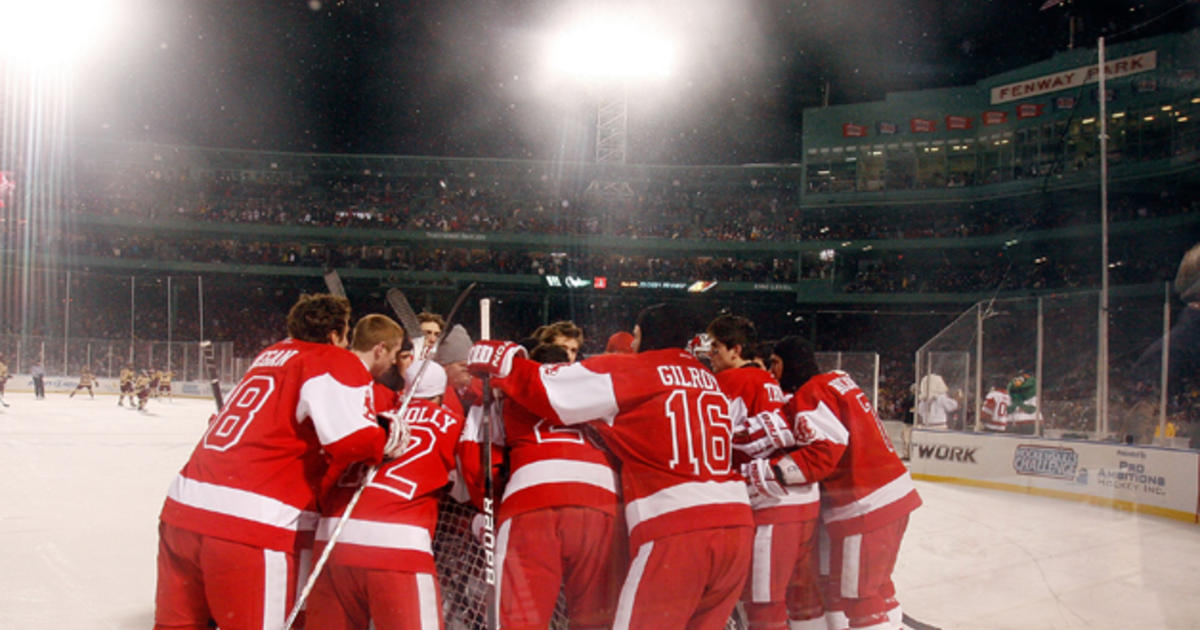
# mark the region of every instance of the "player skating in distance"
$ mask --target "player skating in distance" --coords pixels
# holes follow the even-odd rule
[[[82,370],[80,378],[78,383],[74,390],[69,395],[70,399],[78,392],[83,389],[87,389],[90,398],[94,400],[94,394],[93,387],[98,385],[98,381],[91,371],[89,366],[85,366]]]
[[[774,630],[788,628],[790,619],[796,628],[816,627],[813,623],[819,621],[823,630],[824,611],[820,601],[815,560],[816,527],[819,514],[819,493],[816,483],[787,486],[782,496],[758,492],[752,484],[749,488],[756,529],[751,571],[741,598],[750,630]],[[756,352],[757,332],[753,323],[744,316],[722,315],[710,322],[706,331],[710,339],[709,359],[722,390],[730,400],[735,417],[749,419],[734,436],[735,448],[748,448],[747,443],[765,438],[771,449],[794,445],[795,440],[780,416],[763,413],[781,410],[787,399],[775,375],[743,356],[743,351]],[[749,458],[740,451],[735,455],[735,463],[740,466]],[[789,381],[790,391],[795,391],[799,384]]]
[[[149,370],[142,370],[133,383],[134,394],[136,397],[136,406],[131,399],[131,407],[139,411],[145,411],[149,400],[151,396],[151,378]]]
[[[158,384],[158,398],[166,398],[170,401],[173,401],[172,389],[171,385],[173,376],[173,373],[170,369],[161,371]]]
[[[787,485],[819,482],[822,496],[821,520],[829,535],[830,578],[825,592],[826,611],[844,611],[851,628],[899,629],[902,616],[891,576],[909,515],[921,502],[904,463],[899,459],[868,398],[847,373],[838,370],[820,373],[811,345],[800,337],[788,337],[776,344],[774,353],[783,363],[782,384],[800,383],[782,412],[794,434],[798,448],[752,460],[743,469],[745,476],[764,493],[784,497]]]
[[[494,375],[493,384],[536,416],[569,425],[589,423],[620,462],[620,476],[632,558],[618,602],[613,628],[690,628],[699,630],[723,628],[738,600],[749,566],[754,525],[744,482],[733,469],[730,438],[733,429],[728,402],[712,374],[683,349],[694,331],[686,311],[661,303],[641,311],[634,329],[636,355],[598,355],[570,365],[541,365],[524,357],[524,348],[512,342],[480,341],[473,346],[468,365],[474,372]]]
[[[322,294],[301,296],[287,315],[287,338],[261,352],[226,401],[168,491],[160,519],[155,629],[207,628],[211,619],[221,628],[278,630],[284,623],[296,593],[301,563],[310,551],[318,518],[316,501],[321,479],[333,479],[355,461],[381,462],[388,436],[376,422],[372,378],[393,366],[404,332],[396,322],[379,315],[367,316],[382,319],[368,351],[346,351],[350,308],[345,298]]]
[[[122,406],[126,397],[129,397],[130,407],[135,407],[135,384],[136,376],[132,366],[127,365],[121,369],[119,376],[119,392],[118,405]]]

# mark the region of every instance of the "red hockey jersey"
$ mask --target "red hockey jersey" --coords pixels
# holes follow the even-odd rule
[[[732,422],[727,398],[721,393],[714,375],[689,354],[676,348],[629,355],[600,355],[577,363],[543,365],[518,357],[508,378],[493,381],[509,396],[540,417],[575,424],[591,421],[608,447],[620,461],[620,476],[631,546],[635,548],[648,541],[683,532],[730,526],[753,526],[745,484],[733,469],[731,444]]]
[[[779,411],[788,400],[781,388],[769,372],[755,366],[745,366],[740,368],[726,369],[716,374],[719,385],[730,401],[734,417],[755,415],[764,411]],[[811,520],[819,515],[819,491],[816,483],[787,485],[788,494],[784,497],[774,497],[763,493],[751,492],[750,499],[756,523],[761,524]],[[739,452],[735,452],[735,461],[741,462],[745,456]]]
[[[350,352],[334,346],[286,339],[269,347],[258,356],[213,421],[170,488],[160,517],[163,521],[191,531],[266,548],[288,551],[311,542],[311,533],[317,523],[316,498],[322,477],[329,469],[340,470],[356,461],[379,462],[386,437],[375,421],[371,376],[360,359]]]
[[[510,399],[504,402],[504,442],[509,450],[510,477],[505,487],[498,518],[501,523],[521,513],[548,507],[567,506],[591,507],[616,516],[617,499],[615,474],[604,452],[588,440],[579,428],[570,427],[538,417]]]
[[[845,535],[870,531],[906,515],[921,504],[908,470],[897,455],[867,396],[844,371],[835,371],[814,376],[799,388],[784,409],[784,416],[793,426],[800,447],[773,460],[789,457],[796,462],[808,482],[820,482],[822,503],[821,517],[832,534]]]
[[[435,573],[432,540],[438,516],[438,500],[449,479],[449,472],[455,469],[457,451],[464,424],[462,417],[428,400],[413,399],[403,418],[410,426],[411,438],[403,455],[382,465],[371,483],[367,486],[342,530],[330,559],[340,565],[379,569]],[[361,484],[369,466],[360,463],[348,469],[322,503],[322,514],[316,535],[316,554],[320,554],[351,498]]]

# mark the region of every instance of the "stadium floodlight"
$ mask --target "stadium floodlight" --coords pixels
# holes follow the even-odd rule
[[[122,0],[0,0],[0,60],[28,68],[52,67],[75,62],[105,36],[116,21],[117,9]]]
[[[658,28],[652,19],[634,12],[626,12],[607,14],[589,12],[578,16],[550,39],[546,60],[551,68],[565,75],[586,80],[624,80],[646,78],[664,78],[670,75],[675,62],[675,46],[665,29]]]

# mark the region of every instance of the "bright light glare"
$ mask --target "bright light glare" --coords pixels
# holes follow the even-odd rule
[[[647,22],[630,15],[608,17],[598,16],[583,19],[567,27],[553,39],[548,54],[549,63],[558,71],[583,78],[594,79],[663,78],[670,74],[675,62],[675,47],[668,36]]]
[[[74,62],[101,40],[115,21],[116,6],[119,0],[0,0],[0,57],[28,67],[51,66]]]

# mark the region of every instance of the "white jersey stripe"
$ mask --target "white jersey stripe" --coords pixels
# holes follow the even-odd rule
[[[613,630],[629,630],[636,598],[649,558],[655,543],[651,541],[644,544],[639,548],[636,556],[630,566],[619,597],[618,605],[613,624]]]
[[[859,584],[861,561],[861,552],[862,534],[855,534],[844,538],[842,546],[840,593],[845,598],[857,599],[859,595]]]
[[[435,580],[433,575],[429,573],[418,573],[415,575],[417,588],[420,625],[421,630],[437,630],[440,625],[440,604],[438,600]]]
[[[906,472],[899,476],[868,495],[843,506],[826,508],[822,516],[825,523],[832,523],[858,517],[879,509],[899,500],[916,489],[910,477]]]
[[[262,628],[280,628],[284,625],[288,612],[287,588],[288,584],[288,570],[286,554],[279,551],[263,549],[263,609]]]
[[[618,408],[611,375],[594,372],[578,363],[566,365],[544,365],[538,372],[550,404],[564,424],[573,424],[600,419],[610,425],[618,412]]]
[[[339,537],[339,542],[391,549],[407,550],[432,553],[431,536],[426,528],[412,525],[365,520],[352,518],[347,520]],[[322,517],[315,536],[318,541],[328,541],[337,524],[339,517]]]
[[[772,559],[773,525],[769,524],[757,526],[753,543],[753,550],[751,582],[751,602],[756,603],[766,603],[771,601],[771,581]]]
[[[689,508],[729,503],[750,504],[744,481],[728,481],[724,482],[708,481],[682,483],[665,488],[648,496],[629,502],[625,509],[626,519],[630,532],[643,522],[662,515]]]
[[[849,441],[849,432],[836,415],[823,401],[819,401],[816,409],[808,411],[800,411],[798,415],[804,416],[815,433],[815,439],[829,441],[837,444],[846,445]]]
[[[315,512],[301,510],[276,499],[248,491],[189,479],[181,474],[176,476],[168,490],[168,496],[173,500],[187,506],[256,522],[293,531],[310,530],[314,528],[319,517]]]
[[[306,381],[300,389],[299,400],[296,410],[296,422],[302,422],[307,417],[311,418],[319,440],[324,446],[333,443],[355,432],[374,425],[368,419],[368,403],[371,399],[371,386],[351,387],[343,384],[329,374],[322,374]]]
[[[515,471],[506,486],[504,494],[504,500],[521,490],[545,484],[570,483],[582,483],[598,487],[609,492],[616,493],[614,474],[610,467],[597,463],[563,459],[549,459],[535,462],[522,466]]]
[[[494,590],[495,596],[499,599],[501,593],[501,589],[505,588],[503,580],[504,572],[504,564],[506,560],[507,552],[510,536],[512,520],[511,518],[500,525],[496,533],[496,541],[494,561],[494,565],[496,572],[496,582]],[[503,626],[498,624],[498,630],[502,630]]]

